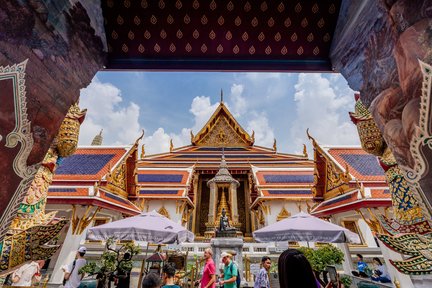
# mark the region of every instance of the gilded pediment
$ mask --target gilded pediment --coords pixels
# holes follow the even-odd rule
[[[226,107],[222,101],[219,106],[206,124],[196,136],[192,137],[192,144],[198,146],[225,147],[244,147],[253,145],[254,140],[238,123]]]

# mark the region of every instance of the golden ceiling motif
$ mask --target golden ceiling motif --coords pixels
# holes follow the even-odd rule
[[[155,1],[142,0],[138,1],[125,0],[121,1],[106,0],[101,2],[105,20],[104,24],[108,42],[109,58],[117,59],[121,62],[110,62],[114,66],[132,59],[152,59],[176,62],[176,56],[186,56],[180,61],[186,65],[188,60],[208,61],[212,59],[227,60],[234,56],[253,57],[264,57],[263,60],[294,59],[300,60],[312,58],[321,61],[317,65],[329,68],[328,55],[340,5],[337,0],[329,0],[322,3],[303,1],[288,2],[282,1],[224,1],[220,0],[202,1],[197,0],[189,1],[180,0],[172,1],[161,0]],[[158,65],[151,61],[143,61],[137,66]],[[288,41],[291,43],[289,47],[285,47]],[[315,70],[320,67],[310,67]]]

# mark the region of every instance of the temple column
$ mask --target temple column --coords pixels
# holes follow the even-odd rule
[[[232,219],[234,223],[238,223],[239,216],[238,215],[238,205],[237,200],[238,202],[237,195],[237,183],[232,182],[229,187],[229,191],[231,202],[230,201]]]
[[[87,228],[92,225],[94,216],[99,212],[100,208],[92,211],[91,206],[85,207],[77,207],[73,206],[72,213],[70,217],[71,220],[69,226],[68,230],[66,234],[56,261],[53,269],[53,273],[50,279],[50,284],[61,284],[64,276],[64,271],[60,268],[64,265],[67,265],[75,259],[76,253],[78,249],[85,241],[86,234]]]
[[[208,223],[212,223],[215,222],[216,212],[216,208],[217,198],[218,188],[215,182],[210,185],[210,195],[209,206]]]

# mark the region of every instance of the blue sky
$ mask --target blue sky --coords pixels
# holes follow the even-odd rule
[[[99,72],[88,87],[81,90],[80,107],[88,109],[87,117],[82,126],[80,136],[80,145],[89,145],[96,134],[103,128],[104,145],[130,144],[139,136],[141,129],[145,129],[144,141],[147,154],[165,152],[169,150],[169,140],[173,139],[174,146],[178,147],[190,144],[190,129],[195,134],[199,131],[214,111],[220,101],[220,89],[224,91],[224,102],[245,130],[250,133],[254,130],[257,145],[272,147],[274,138],[277,139],[278,151],[290,153],[301,153],[303,143],[309,144],[305,132],[308,127],[312,134],[320,143],[334,145],[358,144],[357,128],[349,121],[348,112],[354,109],[354,92],[348,87],[344,78],[338,74],[259,73],[193,72]]]

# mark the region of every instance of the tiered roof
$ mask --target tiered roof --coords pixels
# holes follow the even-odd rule
[[[129,145],[127,146],[97,146],[79,147],[73,155],[63,159],[55,172],[52,184],[49,188],[48,193],[48,204],[69,204],[92,205],[121,212],[130,215],[137,215],[141,210],[127,198],[135,194],[134,178],[133,174],[135,168],[130,165],[135,165],[137,145]]]
[[[323,201],[311,210],[311,214],[318,216],[328,216],[334,214],[361,208],[384,207],[391,206],[391,197],[384,173],[375,156],[368,154],[360,147],[343,147],[321,146],[314,141],[315,157],[318,164],[316,174],[320,177],[317,177],[314,186],[323,188],[316,191],[314,199]]]

